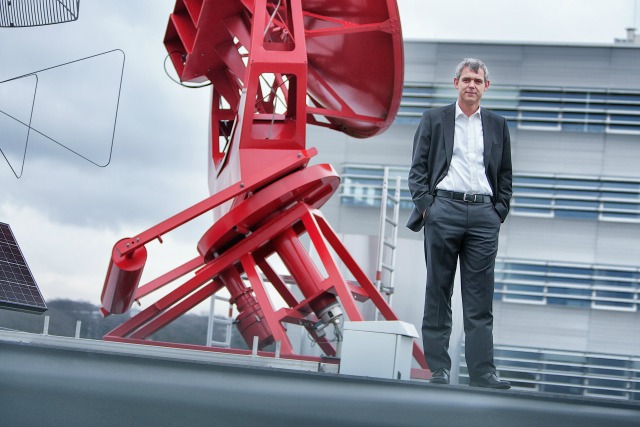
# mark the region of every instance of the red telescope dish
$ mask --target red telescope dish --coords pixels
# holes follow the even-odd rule
[[[381,133],[391,125],[399,107],[403,82],[403,50],[399,16],[396,0],[375,0],[371,1],[353,0],[299,0],[302,5],[308,68],[307,92],[310,100],[307,118],[307,123],[330,127],[355,137],[365,138]],[[230,106],[232,112],[237,113],[241,90],[246,86],[245,73],[253,22],[252,17],[251,2],[240,0],[222,2],[215,0],[178,0],[174,12],[171,16],[164,41],[174,66],[183,82],[199,83],[209,81]],[[286,22],[286,17],[282,17],[279,27],[281,35],[291,31]],[[284,3],[283,10],[291,10],[287,5],[297,0],[273,1],[273,8]],[[302,38],[298,35],[293,35],[297,44]],[[279,33],[275,32],[269,35],[276,38]]]

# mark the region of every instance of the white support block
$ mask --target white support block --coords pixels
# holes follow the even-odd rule
[[[419,336],[413,324],[400,321],[364,321],[360,322],[345,322],[344,326],[340,368],[339,372],[343,374],[392,379],[410,380],[410,371],[411,373],[413,340]]]

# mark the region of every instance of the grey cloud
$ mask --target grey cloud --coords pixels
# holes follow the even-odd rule
[[[90,3],[82,11],[78,22],[63,26],[22,30],[15,43],[0,42],[0,57],[12,66],[0,69],[0,80],[115,48],[125,50],[126,60],[111,162],[106,168],[97,168],[36,133],[30,136],[24,174],[20,180],[14,179],[7,165],[0,162],[0,180],[5,184],[1,201],[34,208],[54,222],[112,229],[123,227],[138,232],[207,197],[206,162],[207,152],[208,92],[204,90],[197,94],[177,86],[164,75],[163,61],[166,54],[162,40],[173,1],[151,2],[133,2],[115,1]],[[111,143],[115,86],[114,77],[120,78],[118,56],[90,61],[40,73],[40,78],[33,127],[99,163],[105,163]],[[19,142],[19,132],[14,129],[15,137]],[[43,43],[47,38],[54,43]]]

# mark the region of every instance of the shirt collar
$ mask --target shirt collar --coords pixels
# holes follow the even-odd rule
[[[460,116],[460,115],[464,115],[466,117],[465,113],[462,111],[458,103],[458,101],[456,101],[455,106],[455,116],[456,118]],[[477,111],[472,114],[471,118],[477,115],[478,117],[480,116],[481,108],[480,106]]]

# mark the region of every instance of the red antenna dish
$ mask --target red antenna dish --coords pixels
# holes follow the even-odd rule
[[[114,247],[102,297],[104,315],[127,312],[133,302],[196,269],[195,274],[170,293],[105,336],[109,340],[142,343],[155,332],[223,288],[230,293],[230,301],[239,312],[235,322],[246,343],[262,351],[275,342],[284,357],[298,357],[287,333],[286,323],[303,326],[327,356],[336,356],[337,350],[325,334],[325,328],[333,324],[336,341],[341,339],[340,324],[345,314],[351,321],[364,320],[357,303],[370,300],[386,320],[398,319],[371,280],[358,265],[318,210],[338,188],[340,177],[329,164],[307,165],[318,150],[306,148],[306,123],[332,128],[356,137],[368,137],[384,131],[394,119],[401,97],[403,73],[402,42],[396,0],[307,0],[178,0],[165,37],[165,44],[182,82],[213,85],[211,117],[211,197],[133,237],[121,240]],[[209,210],[214,212],[214,223],[197,244],[199,256],[138,288],[146,258],[145,244]],[[264,278],[287,306],[280,309],[272,305]],[[320,269],[299,237],[308,237],[323,265]],[[271,256],[278,256],[288,274],[276,270],[268,263]],[[346,280],[333,254],[338,257],[356,281]],[[413,356],[426,369],[424,355],[415,342]],[[299,292],[298,296],[286,285],[285,276],[291,278]]]
[[[359,0],[318,0],[301,2],[308,68],[307,89],[309,98],[308,123],[334,128],[355,137],[369,137],[382,132],[390,126],[399,108],[403,82],[403,50],[399,16],[395,0],[382,0],[363,2]],[[237,114],[241,91],[246,85],[246,59],[251,48],[251,32],[254,28],[253,10],[247,5],[255,2],[236,0],[223,2],[178,0],[168,25],[165,42],[173,63],[182,81],[196,83],[209,81],[229,105],[229,110]],[[300,36],[292,33],[291,17],[276,14],[272,22],[272,28],[265,36],[273,39],[274,49],[295,49]],[[285,10],[291,11],[288,0],[272,2],[275,9],[278,4]],[[291,39],[291,43],[274,43],[287,38]]]

